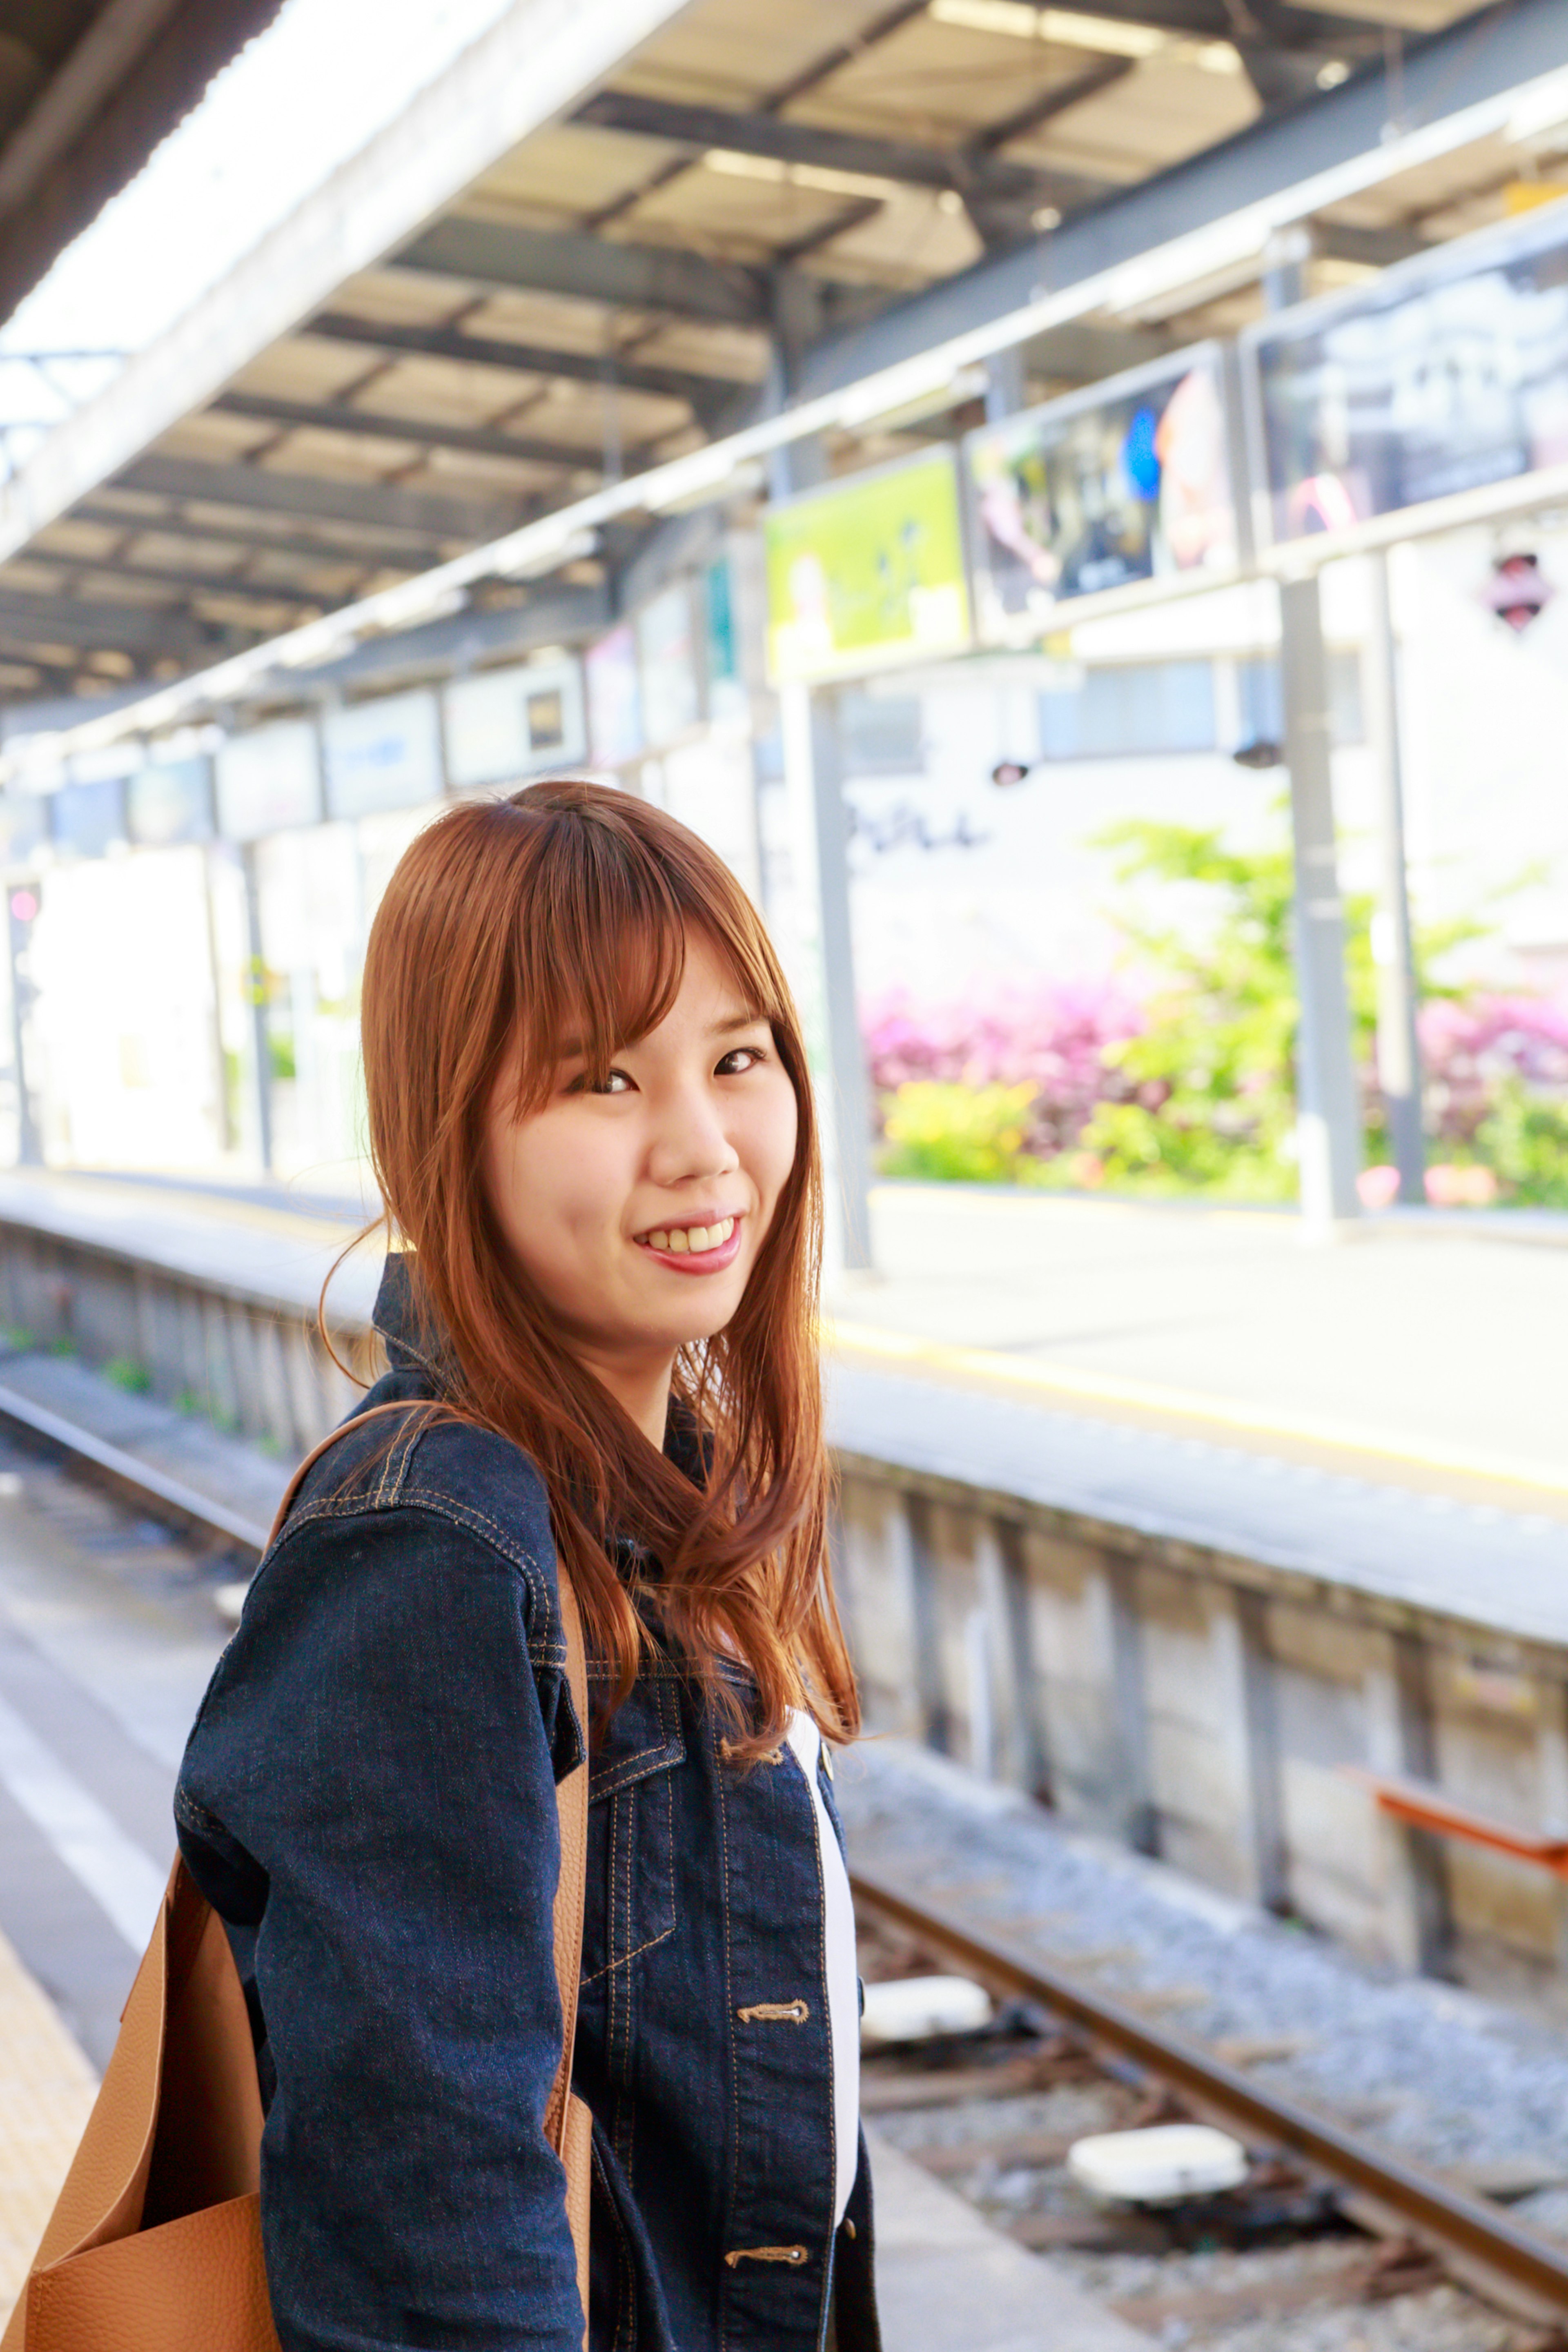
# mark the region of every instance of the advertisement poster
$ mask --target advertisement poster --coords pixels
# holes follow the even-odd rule
[[[317,730],[310,720],[287,720],[228,738],[217,751],[216,774],[219,828],[224,838],[242,845],[276,831],[314,824],[321,815]]]
[[[918,659],[945,656],[968,650],[971,634],[956,468],[951,450],[937,449],[770,508],[765,518],[769,671],[774,682],[821,680],[866,673]]]
[[[644,742],[638,679],[637,642],[632,625],[626,621],[588,650],[584,665],[590,760],[596,768],[616,768],[638,756]]]
[[[681,580],[665,590],[636,615],[643,727],[646,743],[652,750],[668,744],[695,726],[700,715],[693,604],[690,583]]]
[[[1568,463],[1568,206],[1559,202],[1527,219],[1445,246],[1437,257],[1398,265],[1365,289],[1308,305],[1243,338],[1256,469],[1268,485],[1261,521],[1276,542],[1338,531],[1425,503]]]
[[[433,691],[422,690],[377,698],[327,711],[321,728],[327,814],[333,819],[353,819],[390,810],[416,807],[441,796],[443,781],[438,706]]]
[[[163,847],[205,842],[212,837],[214,827],[212,760],[199,752],[177,760],[151,761],[130,777],[126,785],[128,825],[132,841],[139,846]]]
[[[972,516],[976,631],[982,644],[999,646],[1032,643],[1052,625],[1058,606],[1067,601],[1184,573],[1228,572],[1237,562],[1237,512],[1218,352],[1206,347],[976,431],[964,443],[964,467]]]

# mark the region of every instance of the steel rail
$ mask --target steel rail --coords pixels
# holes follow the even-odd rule
[[[1142,2068],[1250,2142],[1287,2149],[1354,2195],[1377,2226],[1405,2231],[1437,2253],[1447,2267],[1489,2299],[1532,2321],[1568,2323],[1568,2250],[1523,2227],[1510,2215],[1399,2154],[1377,2147],[1317,2110],[1279,2094],[1262,2092],[1245,2074],[1184,2037],[1154,2026],[1131,2008],[999,1930],[987,1930],[894,1879],[856,1863],[849,1874],[856,1898],[998,1990],[1037,2002]],[[250,1519],[1,1384],[0,1418],[61,1449],[90,1475],[129,1494],[157,1516],[259,1556],[267,1533]]]
[[[268,1530],[244,1513],[231,1510],[221,1502],[102,1439],[11,1388],[0,1384],[0,1423],[7,1422],[58,1448],[102,1483],[124,1492],[144,1507],[152,1517],[174,1524],[177,1528],[219,1537],[226,1547],[259,1557],[267,1545]]]
[[[933,1948],[996,1990],[1032,2000],[1142,2068],[1248,2142],[1289,2150],[1363,2201],[1378,2227],[1408,2233],[1440,2256],[1446,2266],[1488,2299],[1531,2321],[1568,2321],[1568,2244],[1558,2245],[1521,2225],[1513,2217],[1396,2152],[1379,2147],[1295,2098],[1262,2090],[1243,2073],[1184,2037],[1153,2026],[1133,2009],[1061,1968],[1002,1930],[983,1928],[933,1897],[854,1862],[850,1880],[858,1901]]]

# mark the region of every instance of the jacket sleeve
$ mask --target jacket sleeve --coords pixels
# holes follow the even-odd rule
[[[560,1855],[553,1779],[581,1752],[569,1696],[531,1620],[552,1615],[553,1579],[528,1578],[504,1551],[437,1509],[327,1510],[290,1533],[260,1572],[191,1738],[175,1806],[182,1846],[194,1874],[226,1917],[256,1924],[255,1981],[276,2081],[262,2146],[263,2238],[274,2319],[285,2352],[580,2352],[584,2327],[560,2168],[542,2124],[562,2043],[551,1917]]]

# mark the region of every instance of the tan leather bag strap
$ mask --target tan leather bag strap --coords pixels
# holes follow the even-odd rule
[[[587,2239],[591,2154],[589,2119],[570,2090],[577,2013],[585,1895],[588,1812],[588,1773],[585,1751],[583,1762],[555,1786],[561,1855],[552,1920],[554,1960],[563,2023],[562,2055],[546,2107],[545,2134],[567,2170],[567,2213],[571,2220],[584,2312],[587,2306]],[[585,1748],[589,1730],[586,1656],[578,1602],[566,1574],[557,1566],[558,1597],[566,1653],[567,1681]],[[342,1437],[372,1417],[419,1409],[396,1402],[373,1407],[329,1434],[309,1453],[294,1471],[274,1518],[268,1547],[277,1540],[309,1470]]]

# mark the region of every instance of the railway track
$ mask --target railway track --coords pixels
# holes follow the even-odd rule
[[[1122,2304],[1125,2315],[1156,2326],[1152,2341],[1201,2344],[1205,2319],[1223,2332],[1226,2318],[1258,2305],[1281,2310],[1313,2300],[1396,2296],[1445,2277],[1531,2331],[1509,2342],[1531,2352],[1568,2352],[1568,2244],[1527,2227],[1497,2202],[1363,2136],[1323,2109],[1259,2085],[1244,2068],[1152,2019],[1144,2006],[1099,1987],[1086,1970],[1066,1969],[995,1926],[980,1927],[953,1902],[863,1864],[851,1870],[857,1906],[869,1946],[868,1975],[878,1972],[878,1939],[973,1978],[1031,2023],[1009,2035],[942,2044],[917,2058],[872,2059],[866,2071],[867,2104],[873,2116],[999,2105],[1041,2086],[1096,2075],[1115,2090],[1123,2124],[1186,2116],[1218,2125],[1242,2141],[1254,2159],[1251,2180],[1236,2200],[1156,2224],[1021,2216],[1014,2233],[1038,2248],[1121,2242],[1155,2251],[1205,2233],[1236,2242],[1319,2243],[1334,2233],[1360,2233],[1360,2251],[1258,2289],[1148,2293]],[[0,1423],[133,1507],[249,1570],[267,1533],[249,1518],[0,1383]],[[997,2158],[1047,2171],[1063,2163],[1070,2133],[986,2131],[969,2130],[914,2151],[950,2179]],[[1158,2333],[1174,2314],[1184,2315],[1174,2335]]]
[[[870,2118],[965,2106],[965,2130],[909,2151],[952,2179],[991,2166],[1059,2168],[1074,2132],[987,2130],[983,2108],[1098,2072],[1122,2092],[1115,2121],[1123,2126],[1186,2117],[1218,2126],[1244,2143],[1254,2162],[1249,2183],[1236,2196],[1163,2217],[1024,2214],[1013,2233],[1037,2249],[1111,2243],[1154,2252],[1203,2243],[1320,2242],[1327,2233],[1360,2233],[1363,2252],[1257,2286],[1145,2294],[1121,2304],[1122,2315],[1146,2325],[1179,2322],[1178,2333],[1153,2340],[1201,2344],[1205,2321],[1223,2333],[1226,2322],[1321,2301],[1381,2299],[1451,2279],[1495,2312],[1529,2325],[1511,2343],[1539,2352],[1568,2352],[1568,2246],[1524,2225],[1499,2204],[1363,2137],[1324,2111],[1257,2084],[1244,2070],[1022,1942],[900,1879],[852,1864],[852,1882],[871,1974],[891,1930],[896,1974],[900,1951],[976,1979],[1005,2004],[1000,2037],[955,2037],[914,2058],[896,2046],[867,2066],[865,2100]]]

